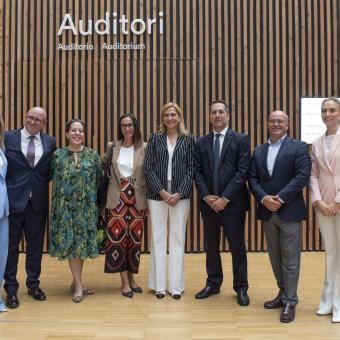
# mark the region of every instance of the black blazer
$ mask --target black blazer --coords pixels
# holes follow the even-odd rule
[[[250,209],[249,194],[246,183],[251,159],[250,148],[250,141],[249,136],[235,132],[228,128],[223,144],[219,160],[218,179],[219,196],[227,198],[230,202],[222,212],[228,214],[240,213]],[[199,138],[196,144],[194,163],[194,178],[196,187],[201,200],[201,210],[203,214],[212,212],[211,208],[204,202],[203,198],[208,195],[213,194],[213,168],[214,166],[213,153],[214,133],[210,133],[209,135]]]
[[[48,207],[48,183],[50,176],[50,166],[52,155],[56,148],[56,143],[54,138],[46,134],[41,132],[41,138],[43,146],[43,154],[39,161],[33,169],[29,165],[25,156],[21,150],[21,129],[6,132],[4,141],[5,143],[5,153],[8,163],[8,169],[6,179],[8,193],[10,214],[16,214],[24,211],[28,203],[30,192],[32,192],[32,201],[33,209],[37,212],[46,212]]]
[[[167,173],[169,158],[167,143],[167,134],[158,132],[151,135],[146,150],[144,165],[144,173],[146,181],[148,185],[147,196],[148,199],[157,200],[162,200],[159,192],[163,189],[167,190]],[[183,135],[178,137],[172,159],[172,192],[181,194],[181,199],[190,198],[193,183],[193,158],[195,141],[193,135],[190,134],[186,136]]]
[[[306,216],[305,205],[302,191],[305,186],[308,185],[311,172],[311,161],[307,144],[303,142],[291,139],[287,136],[283,141],[276,158],[274,165],[272,176],[270,176],[267,167],[267,158],[269,145],[266,143],[255,148],[252,159],[249,180],[251,190],[254,195],[257,202],[257,218],[261,220],[269,220],[272,214],[261,202],[262,198],[266,195],[278,195],[284,202],[283,206],[276,212],[283,221],[290,222],[304,220]]]

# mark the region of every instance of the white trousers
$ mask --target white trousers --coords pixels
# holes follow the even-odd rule
[[[319,226],[325,246],[325,261],[326,259],[324,286],[323,286],[319,310],[325,312],[333,312],[333,316],[340,317],[340,214],[330,217],[323,216],[321,212],[317,210],[317,217]]]
[[[149,274],[149,287],[159,293],[165,293],[167,286],[167,226],[169,218],[169,262],[168,275],[169,281],[168,286],[168,290],[172,295],[177,294],[181,294],[184,290],[184,251],[185,239],[186,223],[188,216],[190,205],[190,199],[185,199],[179,201],[173,208],[163,201],[148,200],[152,228],[151,233],[152,237],[151,242],[150,269]]]

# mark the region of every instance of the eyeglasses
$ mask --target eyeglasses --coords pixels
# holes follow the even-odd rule
[[[270,119],[269,122],[270,124],[274,125],[276,124],[281,125],[285,123],[289,123],[288,122],[287,120],[274,119]]]
[[[37,124],[41,124],[45,121],[43,120],[35,117],[29,116],[31,115],[26,115],[26,119],[28,122],[32,122],[33,124],[33,122]]]
[[[121,124],[121,128],[124,129],[129,129],[127,128],[131,129],[135,126],[131,123],[127,123],[129,124]]]

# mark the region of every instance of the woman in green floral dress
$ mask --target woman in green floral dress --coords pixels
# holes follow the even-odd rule
[[[80,302],[84,294],[89,295],[95,293],[90,289],[84,287],[81,277],[84,259],[98,257],[97,227],[96,229],[98,212],[96,202],[97,186],[100,174],[101,168],[100,156],[97,152],[84,146],[84,124],[81,120],[73,119],[66,124],[66,135],[68,143],[66,147],[59,149],[54,153],[51,166],[51,170],[53,183],[52,198],[52,210],[50,227],[49,248],[50,255],[56,257],[60,260],[68,259],[73,278],[73,282],[70,290],[74,293],[73,298],[73,302]]]

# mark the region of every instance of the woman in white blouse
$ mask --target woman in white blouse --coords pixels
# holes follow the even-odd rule
[[[161,117],[161,123],[159,131],[151,135],[146,152],[144,170],[148,188],[147,196],[149,205],[152,229],[152,236],[149,281],[149,287],[155,291],[157,298],[163,298],[167,289],[174,299],[180,299],[184,288],[184,252],[186,223],[190,206],[190,197],[192,188],[193,172],[194,137],[185,129],[181,108],[175,103],[169,103],[163,106]],[[169,271],[167,284],[167,228],[169,220]]]
[[[326,133],[314,141],[312,147],[312,170],[310,186],[312,204],[316,207],[316,215],[325,246],[326,256],[326,268],[324,284],[319,307],[316,315],[322,315],[333,314],[332,318],[332,322],[340,322],[340,154],[339,150],[340,146],[340,101],[336,98],[329,98],[322,101],[321,112],[322,121],[326,126]]]
[[[118,129],[118,141],[108,143],[107,149],[105,157],[107,161],[111,147],[113,147],[112,155],[110,184],[108,190],[106,209],[106,215],[108,228],[107,233],[108,239],[106,248],[105,267],[105,273],[114,273],[119,272],[122,280],[122,295],[129,298],[133,298],[133,293],[142,293],[142,289],[136,282],[133,274],[138,273],[141,245],[144,226],[144,218],[147,211],[146,190],[147,188],[144,176],[143,167],[146,143],[143,143],[139,126],[135,116],[128,112],[120,117]]]

